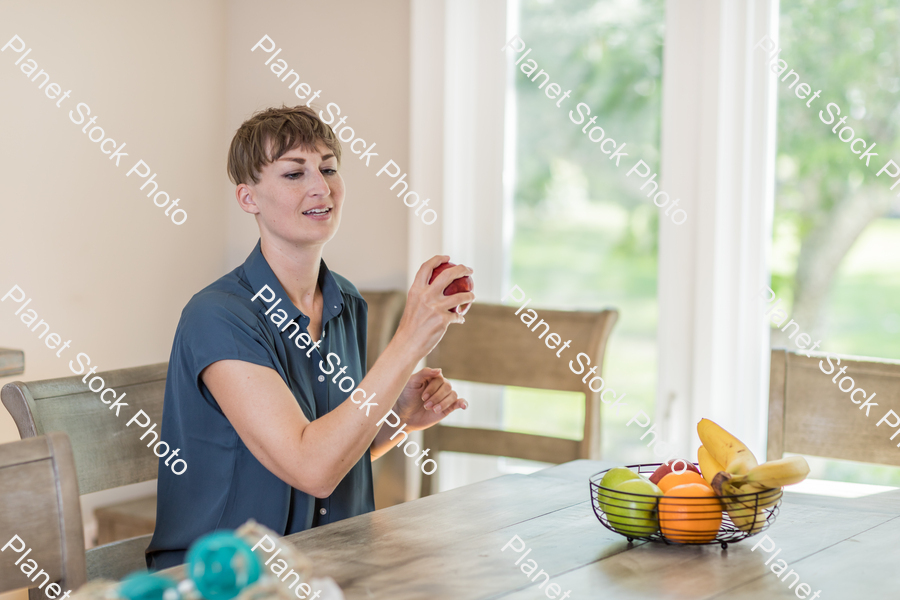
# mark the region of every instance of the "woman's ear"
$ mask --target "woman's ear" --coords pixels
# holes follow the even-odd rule
[[[259,209],[255,201],[254,192],[249,185],[242,183],[236,187],[235,194],[238,203],[241,209],[246,212],[252,214],[259,214]]]

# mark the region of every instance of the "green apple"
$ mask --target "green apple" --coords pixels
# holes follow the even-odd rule
[[[609,522],[615,531],[631,537],[643,537],[652,535],[659,530],[658,515],[658,501],[656,497],[663,496],[663,492],[654,484],[642,478],[623,481],[614,488],[615,490],[606,501],[607,507],[605,511]]]
[[[599,485],[603,488],[607,488],[609,490],[616,489],[618,485],[625,481],[641,479],[640,475],[629,469],[624,467],[617,467],[609,470],[603,477]],[[598,489],[598,502],[600,507],[604,512],[608,512],[606,505],[608,501],[612,496],[612,492],[602,489]]]

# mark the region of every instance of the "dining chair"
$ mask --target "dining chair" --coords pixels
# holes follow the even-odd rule
[[[387,346],[396,331],[406,303],[406,293],[394,289],[393,291],[360,291],[368,306],[367,347],[367,372]],[[406,469],[405,457],[393,452],[389,452],[372,463],[375,504],[376,508],[386,508],[406,501]]]
[[[540,321],[531,328],[517,315],[515,306],[474,303],[466,314],[464,325],[450,327],[440,343],[426,359],[428,367],[441,368],[444,377],[471,382],[583,393],[585,405],[582,439],[577,440],[480,428],[461,427],[438,424],[424,431],[423,447],[430,449],[432,458],[441,451],[516,458],[558,464],[578,459],[598,459],[601,454],[601,395],[608,387],[596,392],[589,388],[591,377],[585,382],[569,368],[569,362],[582,352],[589,356],[591,366],[597,366],[596,376],[601,375],[607,342],[619,313],[614,309],[595,311],[565,311],[534,308],[539,318],[549,325],[549,330],[540,326]],[[571,345],[558,357],[562,350],[554,350],[545,342],[551,333],[556,333],[563,340],[571,340]],[[438,487],[433,475],[422,475],[421,496],[430,495]]]
[[[46,599],[49,587],[59,598],[67,591],[75,591],[86,582],[84,539],[78,487],[72,449],[65,432],[53,432],[45,435],[0,445],[0,547],[4,548],[0,560],[0,593],[28,587],[30,600]]]
[[[404,292],[395,290],[389,291],[359,291],[368,305],[367,346],[367,360],[366,371],[368,371],[386,347],[394,335],[405,307],[406,296]]]
[[[898,431],[888,425],[889,421],[875,425],[891,410],[900,415],[900,361],[841,355],[827,358],[825,354],[811,356],[782,349],[772,349],[771,355],[768,427],[767,460],[779,459],[786,452],[862,462],[900,466],[900,438],[889,439]],[[878,406],[865,407],[865,397]]]
[[[20,374],[24,372],[24,352],[20,350],[9,349],[5,348],[0,348],[0,377],[6,377]]]
[[[140,409],[150,416],[151,421],[161,425],[167,363],[156,364],[96,373],[120,399],[125,393],[128,406],[119,417],[89,389],[82,376],[37,381],[25,383],[18,381],[5,385],[0,392],[0,399],[15,421],[20,436],[24,439],[56,431],[65,432],[70,439],[80,493],[85,494],[149,480],[157,479],[158,458],[140,437],[143,431],[133,426],[126,429],[126,421]],[[88,580],[99,578],[118,579],[135,570],[146,569],[144,554],[151,538],[149,534],[95,547],[86,551],[86,567]]]

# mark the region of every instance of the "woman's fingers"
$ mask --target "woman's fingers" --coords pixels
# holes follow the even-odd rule
[[[406,305],[397,332],[406,348],[413,349],[420,357],[428,354],[435,346],[446,332],[448,326],[453,323],[461,324],[465,321],[462,315],[451,310],[461,305],[470,304],[476,299],[473,293],[467,292],[444,296],[443,291],[453,280],[472,274],[473,270],[463,265],[455,265],[444,270],[436,277],[432,286],[428,283],[435,268],[450,259],[448,255],[437,255],[422,264],[408,293]]]
[[[422,264],[414,278],[414,285],[418,284],[422,286],[428,285],[428,280],[430,279],[432,271],[441,264],[445,262],[449,262],[450,257],[447,255],[436,255]]]
[[[441,369],[437,368],[424,367],[413,375],[410,380],[413,384],[426,386],[436,378],[440,379]]]
[[[458,400],[457,392],[452,390],[438,403],[434,406],[432,410],[436,413],[440,414],[444,413],[449,410],[455,405]]]
[[[469,295],[454,294],[450,296],[444,296],[443,291],[456,279],[465,277],[473,273],[472,269],[464,265],[456,265],[445,270],[438,275],[431,284],[428,283],[433,269],[450,258],[445,255],[438,255],[427,261],[421,266],[410,289],[408,297],[408,305],[417,304],[416,300],[420,300],[421,304],[440,310],[447,310],[474,300],[474,295],[469,292],[464,293]],[[447,298],[455,298],[448,302]]]
[[[442,298],[439,303],[439,307],[449,309],[466,304],[470,304],[475,301],[476,297],[474,292],[460,292],[455,294],[448,296]]]
[[[441,376],[440,378],[439,374],[429,381],[422,395],[422,400],[426,401],[434,397],[442,385],[445,380]],[[430,408],[427,405],[426,408]]]
[[[460,398],[455,401],[449,408],[441,413],[443,418],[445,418],[450,414],[456,410],[460,409],[464,410],[468,408],[468,404],[465,400]]]
[[[442,292],[453,280],[466,277],[473,274],[474,272],[471,268],[461,264],[446,269],[439,274],[437,276],[431,285],[439,288]]]
[[[437,409],[440,404],[444,401],[453,390],[451,384],[446,379],[442,378],[438,382],[439,384],[434,392],[430,396],[426,402],[424,408],[427,410]]]

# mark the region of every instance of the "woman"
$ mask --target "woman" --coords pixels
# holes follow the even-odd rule
[[[213,530],[235,528],[251,517],[279,533],[289,534],[374,510],[371,463],[405,437],[387,424],[375,425],[392,409],[407,432],[425,429],[466,404],[436,369],[412,370],[437,345],[451,323],[464,323],[464,317],[450,309],[474,301],[472,292],[443,296],[442,291],[453,280],[473,273],[461,264],[445,270],[429,285],[431,271],[450,257],[436,256],[424,263],[416,274],[398,330],[371,370],[365,375],[366,305],[356,288],[344,278],[329,271],[321,257],[324,246],[337,233],[346,192],[338,170],[341,151],[337,138],[308,106],[263,110],[241,125],[232,142],[227,166],[240,208],[256,217],[261,239],[244,264],[195,295],[185,307],[175,335],[167,377],[161,436],[190,466],[178,475],[160,459],[156,529],[147,553],[148,567],[160,569],[184,562],[186,550],[195,539]],[[345,378],[357,384],[350,402]]]

